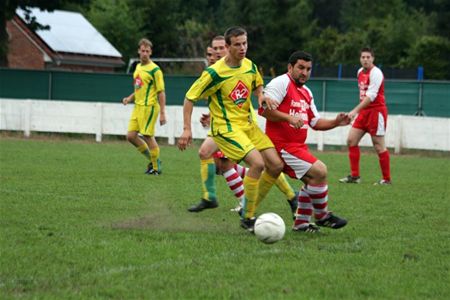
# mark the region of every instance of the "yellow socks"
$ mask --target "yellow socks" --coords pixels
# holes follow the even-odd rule
[[[258,179],[253,178],[247,175],[248,176],[245,176],[243,180],[244,188],[245,199],[243,207],[244,211],[244,217],[246,218],[250,218],[254,217],[256,205],[256,201],[258,194]]]
[[[214,158],[204,160],[200,160],[200,170],[202,186],[202,199],[212,201],[216,200],[216,196],[215,173],[215,167]]]
[[[295,193],[293,189],[290,185],[285,176],[284,173],[280,173],[280,174],[275,183],[275,184],[280,191],[284,194],[285,194],[288,200],[290,200],[294,198],[295,197]]]
[[[256,209],[261,202],[266,196],[275,182],[276,182],[277,178],[275,178],[270,175],[265,171],[264,171],[261,176],[258,183],[258,193],[255,208]]]
[[[160,158],[160,151],[159,147],[155,147],[157,148],[150,149],[151,160],[153,167],[154,170],[159,171],[161,170],[160,161],[159,156]]]

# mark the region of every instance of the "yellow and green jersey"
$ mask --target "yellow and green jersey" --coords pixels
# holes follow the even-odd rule
[[[145,65],[138,64],[134,73],[133,72],[134,86],[134,90],[135,104],[147,106],[154,105],[158,103],[157,93],[165,90],[163,75],[161,70],[158,65],[151,61],[151,62]]]
[[[187,99],[194,102],[203,99],[208,98],[208,104],[211,115],[211,131],[213,135],[220,133],[235,131],[237,129],[244,129],[252,122],[251,107],[251,95],[253,90],[259,86],[263,85],[263,80],[255,64],[250,60],[246,58],[242,61],[241,65],[237,67],[231,67],[226,65],[224,57],[213,65],[207,68],[202,74],[194,83],[186,94]]]

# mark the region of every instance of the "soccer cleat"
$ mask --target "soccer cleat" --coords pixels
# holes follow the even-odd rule
[[[374,183],[374,185],[392,185],[392,182],[389,180],[382,179]]]
[[[316,224],[312,223],[302,223],[304,224],[294,225],[292,229],[293,231],[306,232],[315,233],[320,232],[320,229]]]
[[[205,209],[209,209],[216,208],[219,206],[217,201],[216,200],[208,201],[204,199],[201,199],[199,203],[189,208],[188,207],[188,211],[193,212],[200,212]]]
[[[339,179],[340,184],[341,183],[354,183],[359,184],[361,181],[360,176],[355,176],[347,175],[349,176]]]
[[[248,231],[252,233],[254,233],[254,224],[255,226],[256,218],[254,217],[252,218],[242,218],[240,221],[240,226]]]
[[[161,175],[162,171],[153,169],[151,169],[147,172],[146,173],[146,174],[150,175],[154,175],[158,176],[156,175]]]
[[[300,193],[296,192],[294,197],[292,199],[288,199],[287,201],[290,206],[291,211],[293,216],[293,220],[295,220],[295,217],[298,205],[298,200],[299,194]]]
[[[317,220],[316,223],[318,226],[327,227],[335,229],[338,229],[343,227],[346,226],[347,222],[348,221],[344,219],[332,214],[332,212],[329,212],[326,217],[322,218],[321,220]]]
[[[146,169],[145,174],[148,174],[149,172],[149,171],[153,170],[153,166],[152,162],[150,162],[147,167],[147,171]]]

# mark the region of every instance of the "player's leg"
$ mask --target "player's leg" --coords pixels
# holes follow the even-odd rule
[[[217,158],[219,161],[218,165],[220,170],[219,169],[219,173],[222,174],[226,181],[227,185],[238,200],[238,206],[231,211],[240,211],[244,200],[244,186],[242,177],[239,174],[236,169],[237,169],[238,164],[226,158]],[[241,168],[245,168],[241,166]]]
[[[202,188],[202,197],[199,203],[189,208],[188,211],[193,212],[199,212],[205,209],[210,208],[214,208],[218,207],[218,204],[216,192],[215,175],[216,169],[213,157],[212,158],[213,153],[217,151],[217,146],[212,138],[208,136],[204,141],[200,147],[198,154],[200,159],[200,172]]]
[[[270,190],[277,180],[283,168],[283,162],[279,156],[273,144],[269,138],[262,132],[260,128],[255,125],[246,132],[247,136],[249,137],[255,146],[260,152],[263,159],[265,168],[258,183],[258,195],[256,205],[256,208],[260,203],[266,196]]]
[[[342,183],[360,183],[360,152],[359,143],[365,133],[365,131],[359,128],[351,127],[347,138],[348,154],[350,165],[351,174],[339,180]]]
[[[382,176],[383,178],[374,184],[379,184],[384,185],[391,184],[390,167],[390,159],[389,152],[386,146],[385,141],[385,135],[387,123],[387,110],[383,108],[379,110],[374,110],[371,115],[370,124],[370,133],[373,145],[378,155],[380,168],[381,168]]]
[[[273,148],[267,148],[261,151],[261,154],[264,160],[265,165],[265,169],[261,176],[258,186],[258,196],[256,206],[257,207],[266,196],[279,177],[283,168],[283,163],[276,150],[272,147]]]
[[[288,203],[290,207],[294,218],[295,218],[295,214],[297,209],[298,197],[298,193],[295,193],[294,189],[292,187],[287,180],[287,179],[283,172],[281,172],[275,183],[275,184],[280,191],[285,195]]]
[[[151,156],[149,148],[146,142],[138,134],[140,129],[138,119],[138,117],[141,112],[141,106],[136,104],[131,115],[128,126],[127,139],[128,143],[129,141],[148,161],[148,165],[147,172],[151,165]]]
[[[383,178],[375,184],[379,184],[383,185],[387,184],[391,184],[390,165],[390,157],[389,152],[385,145],[385,140],[384,136],[372,136],[372,141],[375,149],[378,155],[379,163],[381,169],[382,175]]]
[[[141,111],[138,116],[138,120],[140,131],[149,149],[151,157],[152,169],[148,170],[147,174],[152,175],[157,175],[161,174],[162,168],[161,170],[160,150],[159,146],[155,138],[155,127],[156,123],[159,113],[160,108],[159,105],[153,105],[151,106],[145,106],[141,107]]]
[[[328,194],[327,173],[327,169],[325,164],[319,160],[318,160],[313,163],[311,167],[302,178],[302,180],[305,184],[304,189],[311,199],[315,217],[317,225],[337,229],[344,227],[347,223],[346,220],[337,216],[328,210]]]

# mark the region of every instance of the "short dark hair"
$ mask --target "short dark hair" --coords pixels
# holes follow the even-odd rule
[[[235,27],[231,27],[226,30],[224,35],[226,44],[231,45],[231,37],[235,37],[243,35],[247,35],[247,33],[245,29],[241,27],[237,26],[233,26]]]
[[[363,54],[361,53],[366,52],[371,53],[372,57],[374,57],[374,53],[373,49],[372,49],[369,47],[364,47],[360,50],[360,54]]]
[[[290,57],[289,58],[288,63],[293,66],[297,63],[298,60],[303,60],[308,62],[313,60],[313,58],[311,54],[307,52],[303,51],[297,51],[293,53],[292,53]]]

